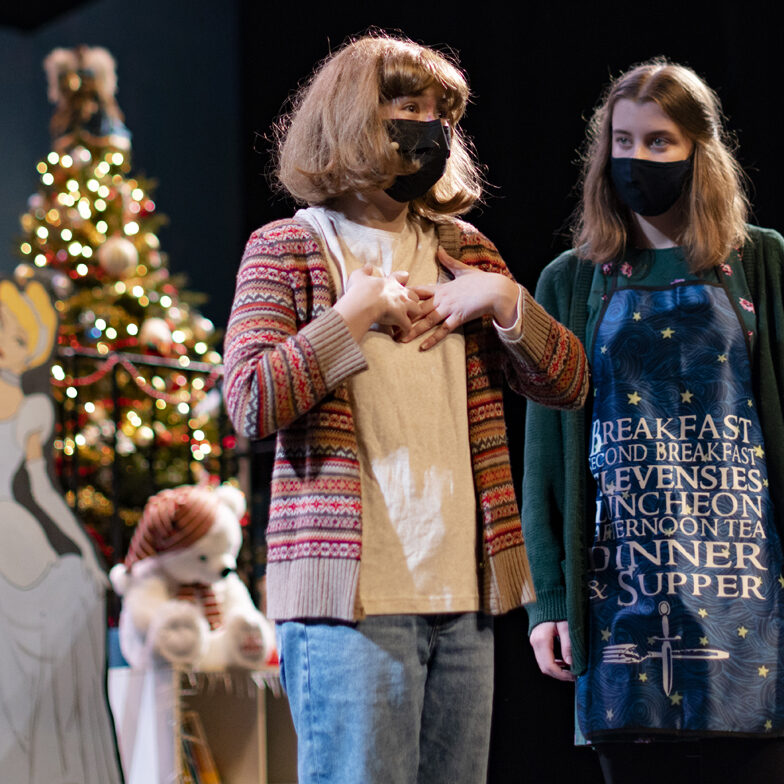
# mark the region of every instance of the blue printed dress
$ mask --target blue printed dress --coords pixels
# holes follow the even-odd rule
[[[588,344],[595,390],[589,461],[597,486],[593,542],[587,588],[590,607],[589,668],[577,683],[577,711],[580,731],[590,743],[655,736],[703,736],[711,734],[784,735],[784,582],[781,545],[774,527],[763,439],[752,391],[749,356],[755,328],[753,304],[731,294],[727,282],[740,268],[736,257],[714,271],[692,275],[679,249],[634,252],[625,262],[596,268],[589,303]]]

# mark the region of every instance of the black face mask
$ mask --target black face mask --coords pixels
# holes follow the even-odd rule
[[[634,212],[643,216],[658,216],[668,211],[675,203],[684,191],[684,187],[692,171],[692,159],[670,162],[652,161],[634,158],[621,158],[611,157],[611,177],[619,199]]]
[[[417,160],[421,165],[418,170],[410,174],[397,176],[393,184],[385,192],[393,199],[400,202],[408,202],[424,195],[443,175],[450,154],[451,136],[450,128],[438,119],[426,122],[403,119],[388,120],[389,135],[392,141],[397,142],[400,155],[407,161]]]

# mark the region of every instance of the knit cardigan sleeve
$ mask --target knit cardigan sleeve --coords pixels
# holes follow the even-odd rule
[[[565,462],[563,438],[562,416],[556,411],[534,404],[527,406],[526,419],[522,513],[523,527],[538,602],[526,606],[531,629],[543,621],[559,621],[567,618],[567,604],[564,568],[565,554],[564,528]],[[568,320],[569,308],[565,294],[572,289],[567,259],[562,257],[546,267],[539,280],[536,292],[537,301],[556,319]]]
[[[342,318],[332,307],[335,296],[319,243],[295,221],[279,221],[255,231],[249,239],[237,277],[236,290],[225,340],[225,371],[224,394],[229,415],[238,433],[253,438],[264,437],[286,426],[311,409],[342,381],[367,367],[365,358]]]
[[[544,406],[560,409],[576,409],[583,406],[587,394],[589,377],[587,359],[581,342],[573,333],[546,311],[525,288],[522,286],[522,333],[516,341],[500,340],[506,351],[505,369],[508,383],[516,392]],[[464,263],[478,266],[486,271],[499,273],[511,278],[511,274],[493,243],[469,224],[457,222],[461,230],[460,260]]]

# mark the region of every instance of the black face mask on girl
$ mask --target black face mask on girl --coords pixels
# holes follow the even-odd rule
[[[619,199],[634,212],[643,216],[658,216],[668,211],[675,203],[684,191],[684,187],[692,171],[692,157],[682,161],[666,162],[653,161],[634,158],[623,158],[611,157],[611,177]]]
[[[397,176],[393,184],[385,192],[393,199],[400,202],[408,202],[425,194],[442,176],[450,154],[451,138],[451,129],[439,119],[424,122],[404,119],[393,119],[387,121],[390,139],[399,145],[399,154],[408,161],[415,160],[421,164],[418,170],[410,174]]]

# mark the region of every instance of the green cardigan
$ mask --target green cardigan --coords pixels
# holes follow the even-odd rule
[[[592,544],[595,497],[595,485],[588,466],[588,438],[592,407],[590,395],[584,410],[558,412],[530,402],[527,407],[522,521],[538,601],[527,606],[531,629],[541,622],[569,620],[574,674],[583,674],[587,665],[588,608],[586,579],[589,548]],[[752,301],[756,309],[757,328],[752,355],[753,387],[764,435],[771,492],[779,536],[784,540],[784,341],[784,239],[776,231],[749,226],[750,239],[741,252],[741,264],[732,275],[720,277],[727,289]],[[562,254],[543,270],[535,296],[548,312],[586,342],[587,301],[594,271],[592,263],[579,260],[573,250]]]

